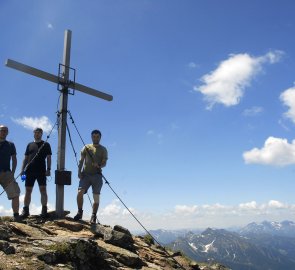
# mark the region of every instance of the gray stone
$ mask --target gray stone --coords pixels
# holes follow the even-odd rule
[[[6,241],[2,240],[0,240],[0,250],[4,252],[6,254],[15,254],[15,248]]]
[[[116,231],[121,232],[125,234],[130,235],[132,238],[132,236],[129,230],[119,225],[115,225],[113,229]]]
[[[8,240],[10,236],[8,229],[6,226],[0,226],[0,239],[3,240]]]
[[[131,235],[117,231],[113,230],[111,234],[108,234],[104,236],[104,240],[107,244],[108,243],[133,251],[135,249],[134,245],[134,241]]]
[[[84,225],[80,223],[68,221],[69,220],[57,220],[53,222],[60,227],[66,228],[67,229],[71,231],[77,232],[81,231],[84,227]]]
[[[112,228],[108,226],[107,227],[99,224],[93,224],[90,228],[92,232],[95,236],[104,238],[105,235],[112,234]]]
[[[120,226],[116,225],[114,231],[111,227],[107,227],[100,225],[96,225],[91,228],[93,233],[97,236],[102,237],[103,237],[104,241],[107,243],[124,248],[128,250],[133,251],[135,250],[134,241],[130,232],[126,229]]]
[[[46,252],[37,256],[38,258],[39,259],[43,261],[48,264],[54,264],[57,260],[56,254],[53,252]]]

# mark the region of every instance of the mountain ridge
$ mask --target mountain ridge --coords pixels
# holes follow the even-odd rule
[[[295,269],[295,239],[293,236],[295,232],[295,225],[293,221],[273,222],[265,221],[261,223],[251,223],[236,232],[231,232],[224,229],[219,229],[207,228],[200,234],[194,234],[190,233],[184,236],[178,238],[173,243],[168,246],[175,250],[180,250],[189,257],[194,260],[213,261],[217,261],[223,264],[227,265],[233,269],[244,270],[259,270],[263,269],[276,270],[291,270]]]
[[[147,240],[145,236],[133,236],[127,229],[117,225],[113,227],[99,224],[92,225],[84,221],[75,222],[72,218],[56,219],[54,213],[49,213],[49,217],[46,221],[37,216],[31,216],[27,219],[20,222],[13,222],[10,217],[0,217],[0,270],[34,270],[38,269],[53,270],[61,269],[66,270],[90,270],[94,269],[107,270],[126,270],[130,269],[153,270],[165,270],[179,269],[194,270],[226,270],[227,268],[217,263],[213,265],[198,263],[185,257],[179,252],[175,252],[164,249],[160,245],[155,245],[151,239]]]

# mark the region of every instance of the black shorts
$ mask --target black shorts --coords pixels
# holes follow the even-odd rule
[[[41,186],[46,186],[46,179],[47,181],[45,173],[39,174],[41,173],[29,173],[26,175],[25,186],[28,187],[33,187],[36,180],[37,180],[37,181],[40,187]]]

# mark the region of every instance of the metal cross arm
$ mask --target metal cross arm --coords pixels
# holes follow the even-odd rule
[[[67,82],[61,78],[57,76],[41,70],[35,68],[21,63],[10,59],[7,59],[5,63],[6,66],[23,72],[46,80],[54,83],[63,85]],[[72,84],[74,83],[69,83],[68,87],[79,91],[108,101],[112,101],[113,100],[113,96],[97,90],[83,85],[78,83]]]

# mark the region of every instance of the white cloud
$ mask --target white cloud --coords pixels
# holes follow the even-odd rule
[[[175,208],[175,213],[180,214],[191,214],[196,212],[198,208],[196,205],[191,206],[181,205],[176,205]]]
[[[33,201],[30,205],[30,214],[33,215],[38,215],[41,213],[42,207],[40,204],[36,205]],[[13,214],[12,208],[6,209],[4,206],[0,205],[0,215],[7,216],[12,216]],[[19,198],[20,204],[21,205],[23,205],[24,201],[24,194],[21,194]],[[51,211],[55,209],[51,203],[48,203],[47,206],[49,211]],[[21,209],[20,210],[21,212]]]
[[[49,29],[53,29],[53,25],[51,23],[47,23],[47,28]]]
[[[264,56],[263,56],[261,60],[263,61],[261,62],[270,62],[271,64],[279,62],[284,54],[284,52],[279,50],[274,50],[276,51],[272,51],[268,53]]]
[[[11,208],[9,209],[5,209],[5,207],[1,205],[0,206],[0,215],[5,215],[3,216],[9,215],[9,216],[13,214],[11,213],[13,213]]]
[[[280,119],[279,118],[278,123],[281,127],[287,131],[291,130],[288,128],[290,127],[287,127],[284,123],[282,119]]]
[[[288,219],[289,221],[295,214],[295,204],[292,205],[275,200],[270,200],[267,202],[258,204],[255,200],[249,202],[245,202],[235,205],[223,205],[219,203],[202,205],[186,205],[178,204],[173,209],[158,213],[156,212],[150,213],[131,208],[137,219],[148,229],[157,229],[161,228],[168,229],[198,228],[215,227],[225,228],[232,226],[244,226],[251,222],[260,222],[264,220],[276,220],[280,221]],[[124,207],[119,207],[120,202],[116,200],[106,207],[99,211],[100,221],[104,223],[113,226],[119,224],[131,230],[138,230],[142,229],[141,227]],[[113,211],[107,211],[109,215],[105,215],[106,208]]]
[[[158,144],[162,144],[163,140],[163,134],[159,132],[155,132],[157,131],[150,129],[152,130],[148,130],[146,134],[151,137],[155,137],[157,140]]]
[[[53,127],[53,126],[48,117],[47,116],[35,117],[27,117],[25,116],[21,118],[12,118],[13,121],[18,124],[29,130],[33,130],[37,127],[39,127],[43,129],[43,131],[47,133],[51,131]]]
[[[107,205],[103,210],[102,208],[101,215],[106,216],[118,215],[121,211],[121,206],[118,205],[118,201],[116,200],[111,203],[112,204]]]
[[[203,207],[202,208],[207,210],[214,211],[221,209],[225,209],[227,207],[224,205],[222,205],[218,203],[211,205],[206,204],[201,206]]]
[[[261,149],[255,148],[252,149],[243,153],[243,156],[245,163],[250,164],[250,163],[259,164],[279,166],[284,166],[288,165],[295,164],[295,141],[294,139],[290,145],[287,140],[280,138],[270,137],[265,141],[264,145]]]
[[[147,133],[147,135],[154,135],[155,134],[154,130],[148,130]]]
[[[189,68],[193,69],[198,67],[200,66],[193,62],[190,62],[188,65]]]
[[[253,57],[246,53],[242,54],[233,54],[229,56],[229,58],[221,62],[216,69],[209,73],[204,75],[201,79],[202,85],[194,87],[194,90],[200,92],[204,95],[204,99],[208,102],[208,109],[211,109],[216,103],[220,103],[228,107],[233,106],[238,104],[243,96],[245,88],[249,86],[254,77],[262,70],[262,65],[265,63],[275,63],[280,60],[283,54],[281,51],[273,51],[259,57]]]
[[[244,110],[243,113],[244,116],[255,116],[263,112],[263,108],[258,106],[254,106],[252,107]]]
[[[281,209],[288,208],[288,205],[285,205],[284,203],[274,200],[270,200],[268,203],[268,207],[270,208],[277,209]]]
[[[252,202],[243,203],[239,204],[239,209],[244,210],[256,210],[257,208],[257,203],[254,201],[250,201]]]
[[[123,209],[122,214],[122,215],[126,216],[124,215],[131,215],[129,211],[127,209]],[[135,209],[131,207],[129,207],[129,209],[133,215],[136,215],[137,213]]]
[[[131,211],[136,217],[148,230],[161,228],[168,229],[200,228],[213,227],[225,228],[232,226],[244,226],[251,222],[260,222],[264,220],[277,220],[275,221],[290,220],[295,214],[295,204],[289,204],[276,200],[272,199],[263,203],[258,203],[255,201],[245,202],[235,205],[223,205],[219,203],[202,205],[184,205],[178,204],[173,209],[158,213],[156,212],[151,213],[130,207]],[[131,230],[142,230],[142,228],[124,207],[122,207],[119,200],[115,200],[103,208],[99,209],[98,215],[101,223],[113,226],[118,224]],[[30,214],[41,214],[41,204],[32,202],[30,206]],[[0,204],[0,216],[12,216],[12,210],[10,206],[7,208]],[[19,197],[22,206],[23,204],[24,194]],[[85,212],[84,220],[91,217]],[[55,209],[50,203],[48,206],[49,210]]]
[[[290,108],[288,110],[284,115],[288,118],[294,123],[295,123],[295,86],[284,91],[280,96],[280,98],[284,105],[285,105]]]

